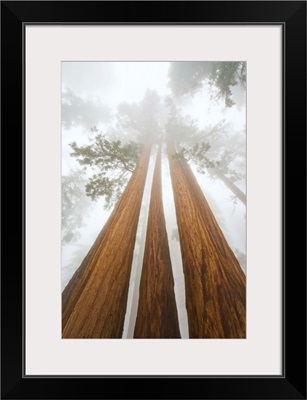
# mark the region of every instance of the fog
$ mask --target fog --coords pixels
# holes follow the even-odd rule
[[[182,126],[183,138],[177,129],[177,151],[182,151],[192,170],[228,243],[246,274],[246,207],[220,177],[222,175],[234,182],[239,191],[246,194],[246,90],[239,84],[231,86],[231,106],[225,104],[227,99],[204,77],[202,83],[190,87],[178,95],[172,81],[171,69],[178,63],[158,62],[62,62],[62,291],[89,250],[110,215],[115,204],[131,175],[130,171],[122,173],[118,164],[114,163],[114,168],[110,168],[103,175],[99,175],[100,167],[91,161],[80,163],[81,156],[72,155],[74,151],[71,144],[75,142],[78,149],[93,145],[98,134],[110,144],[119,139],[122,145],[132,141],[143,145],[147,139],[140,139],[140,132],[147,123],[147,113],[153,103],[156,108],[155,114],[158,118],[151,124],[152,131],[157,130],[150,161],[142,203],[133,260],[123,338],[132,338],[137,309],[139,286],[146,235],[147,217],[150,200],[151,183],[158,141],[167,134],[169,116],[173,111],[173,124]],[[169,168],[164,142],[162,164],[162,180],[163,202],[175,287],[175,292],[181,336],[187,338],[188,334],[184,284],[179,237]],[[99,179],[108,184],[111,179],[120,183],[101,195],[97,183]],[[210,143],[205,153],[200,153],[194,144]],[[92,154],[87,148],[84,159]],[[113,190],[111,200],[107,201],[110,190]]]

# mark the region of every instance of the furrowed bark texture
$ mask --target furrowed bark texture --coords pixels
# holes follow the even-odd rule
[[[161,147],[158,152],[153,179],[149,212],[143,265],[140,286],[138,310],[134,334],[134,338],[180,338],[180,334],[174,289],[174,283],[166,228],[162,200],[161,169]]]
[[[185,280],[186,302],[190,338],[246,338],[246,278],[216,221],[191,169],[186,162],[175,157],[176,152],[173,144],[168,142],[168,153],[176,211]]]
[[[128,292],[130,275],[138,221],[150,155],[150,146],[147,146],[143,151],[138,164],[125,190],[112,214],[83,262],[72,278],[63,294],[62,333],[62,338],[121,338],[123,329]]]

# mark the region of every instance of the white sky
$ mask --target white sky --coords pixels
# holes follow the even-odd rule
[[[95,62],[62,62],[62,85],[63,89],[68,88],[72,89],[76,94],[88,99],[98,98],[115,112],[118,104],[125,101],[131,103],[141,101],[147,88],[155,90],[162,96],[171,95],[170,89],[166,86],[169,63],[165,62],[103,62],[99,63]]]
[[[162,98],[172,94],[168,85],[168,76],[169,62],[62,62],[62,90],[64,94],[68,88],[84,100],[107,106],[115,116],[118,105],[123,102],[133,103],[141,101],[147,89],[155,90]],[[220,180],[211,181],[206,175],[197,173],[195,168],[192,168],[203,191],[220,225],[229,244],[235,252],[236,249],[245,254],[246,236],[245,206],[239,201],[234,205],[232,194]],[[187,100],[180,106],[184,115],[189,115],[197,121],[198,126],[202,128],[219,123],[223,120],[230,125],[230,134],[237,132],[245,132],[246,122],[246,115],[245,102],[239,107],[225,108],[223,101],[217,102],[211,100],[208,90],[204,88]],[[84,221],[84,226],[80,231],[81,235],[79,240],[75,243],[62,246],[62,288],[63,290],[73,273],[78,267],[106,221],[111,211],[107,212],[103,208],[104,201],[101,199],[93,203],[90,215]],[[75,140],[79,146],[88,142],[88,135],[84,126],[76,126],[69,129],[62,129],[62,175],[68,174],[74,168],[81,168],[75,159],[69,156],[71,150],[68,144]],[[186,319],[184,301],[183,277],[180,271],[180,249],[179,244],[176,240],[169,238],[171,253],[173,264],[176,295],[182,335],[186,337]],[[168,230],[171,234],[175,220],[174,208],[166,205],[172,204],[172,192],[167,165],[164,164],[163,196],[165,216]],[[138,288],[129,293],[132,310]],[[125,336],[128,331],[132,332],[131,325],[126,321]],[[97,127],[106,131],[109,125],[100,123]],[[238,186],[245,191],[245,185],[242,181]],[[242,93],[237,92],[238,98],[242,98]],[[134,283],[135,276],[131,276]]]

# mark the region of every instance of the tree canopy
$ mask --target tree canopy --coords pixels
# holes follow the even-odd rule
[[[201,62],[175,62],[171,64],[169,75],[169,84],[174,95],[177,96],[181,96],[187,94],[193,94],[202,87],[206,83],[211,90],[212,96],[216,99],[224,98],[225,107],[231,107],[236,103],[233,97],[233,88],[236,86],[240,86],[245,89],[246,87],[246,63],[241,61],[239,62],[215,62],[203,61]]]
[[[180,318],[189,319],[189,332],[186,326],[186,335],[192,337],[243,337],[243,332],[229,331],[224,315],[244,315],[244,277],[234,254],[243,266],[245,261],[244,219],[246,196],[241,190],[245,182],[245,120],[244,107],[239,107],[239,92],[245,100],[246,78],[246,62],[201,61],[164,63],[151,79],[152,70],[144,62],[144,75],[138,76],[134,70],[139,68],[139,64],[110,65],[116,84],[102,85],[106,81],[105,70],[101,69],[104,80],[96,77],[97,83],[90,92],[74,82],[70,89],[63,80],[62,106],[63,150],[62,209],[63,269],[70,270],[61,277],[67,282],[68,276],[75,273],[64,290],[63,313],[63,337],[122,337],[124,319],[132,330],[136,298],[153,305],[146,293],[138,297],[140,271],[135,266],[150,266],[144,280],[153,298],[157,298],[155,289],[161,290],[158,305],[163,303],[166,293],[176,291],[175,309],[180,309]],[[163,289],[161,269],[162,259],[177,274],[176,281],[169,286],[170,291]],[[83,249],[78,257],[65,263],[65,259],[73,258],[77,239],[91,241],[99,228],[100,232],[89,251]],[[234,294],[234,287],[239,287],[241,306],[235,310],[238,298]],[[150,325],[153,320],[152,312],[144,311],[144,318]],[[144,236],[145,253],[137,239]],[[73,264],[78,264],[83,259],[77,271],[73,272]],[[173,258],[166,260],[168,246]],[[90,218],[85,218],[91,206],[93,212]],[[230,303],[234,304],[234,312],[227,308]],[[88,79],[86,68],[83,83]],[[109,329],[111,325],[116,325],[116,331]],[[160,326],[160,312],[156,326]],[[147,208],[147,196],[151,199]],[[88,224],[83,232],[84,221]],[[243,318],[239,325],[245,326]],[[149,284],[148,276],[153,278]]]
[[[93,173],[89,178],[88,183],[85,185],[86,193],[92,200],[96,200],[100,196],[104,196],[105,200],[105,208],[110,209],[118,199],[137,163],[140,152],[140,145],[135,142],[129,142],[123,145],[120,140],[111,141],[107,139],[101,134],[97,134],[94,139],[93,143],[79,147],[75,141],[71,143],[72,152],[71,156],[76,158],[80,165],[86,168],[91,167]]]
[[[246,172],[245,169],[245,148],[244,143],[245,139],[245,135],[239,132],[230,132],[230,126],[222,120],[217,124],[208,126],[204,129],[199,129],[196,122],[188,116],[183,116],[179,109],[172,104],[168,119],[166,126],[166,130],[169,138],[173,141],[177,151],[177,158],[181,158],[194,165],[199,173],[208,174],[213,179],[222,179],[229,189],[244,202],[244,195],[239,188],[234,187],[234,183],[245,179]]]
[[[95,200],[99,197],[103,196],[105,201],[104,208],[109,209],[116,203],[123,191],[138,161],[142,145],[147,142],[157,142],[161,129],[161,115],[163,115],[163,110],[159,97],[155,91],[147,90],[141,103],[123,103],[119,104],[117,114],[115,120],[115,127],[110,127],[107,133],[103,134],[95,126],[90,129],[95,136],[90,139],[91,143],[79,146],[75,141],[70,144],[72,151],[70,155],[78,161],[80,165],[84,167],[89,175],[88,181],[85,187],[86,195]]]
[[[151,90],[147,90],[141,102],[137,103],[130,103],[124,102],[119,105],[116,117],[117,121],[117,128],[124,137],[126,136],[133,137],[135,141],[142,143],[149,140],[154,142],[158,139],[162,126],[163,128],[164,113],[164,109],[161,103],[161,100],[156,91]]]

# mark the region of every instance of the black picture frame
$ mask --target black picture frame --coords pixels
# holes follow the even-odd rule
[[[177,1],[169,2],[45,1],[1,1],[1,88],[2,198],[2,227],[1,378],[1,398],[6,399],[155,399],[306,399],[306,238],[305,234],[306,184],[306,1],[201,1],[193,2]],[[283,376],[193,376],[187,377],[171,376],[157,377],[135,376],[116,377],[40,376],[34,377],[24,376],[24,282],[25,260],[25,179],[24,82],[23,78],[24,56],[23,32],[26,24],[180,24],[184,25],[203,24],[282,24],[284,41],[283,90],[283,262]],[[303,225],[303,233],[297,228]],[[13,165],[18,167],[16,173]]]

